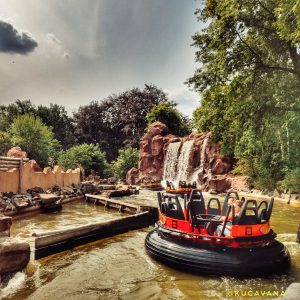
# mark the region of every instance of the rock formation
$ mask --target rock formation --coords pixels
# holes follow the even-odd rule
[[[220,154],[221,146],[213,142],[211,133],[200,133],[194,132],[185,137],[177,137],[171,134],[166,125],[160,122],[156,122],[150,125],[141,142],[139,166],[138,169],[133,168],[127,174],[126,179],[128,184],[137,184],[141,182],[158,182],[164,179],[175,181],[184,180],[197,182],[198,186],[204,190],[209,191],[223,192],[231,188],[246,188],[247,184],[246,178],[239,179],[229,173],[231,171],[233,163],[231,158]]]
[[[17,146],[18,147],[14,147],[10,149],[7,153],[7,157],[23,158],[27,158],[27,153],[21,150],[21,148]]]

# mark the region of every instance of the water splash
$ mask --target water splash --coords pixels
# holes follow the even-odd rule
[[[7,283],[7,285],[0,289],[0,299],[1,299],[15,292],[24,287],[26,280],[26,274],[22,272],[17,272],[11,277]],[[5,279],[4,282],[6,281]]]

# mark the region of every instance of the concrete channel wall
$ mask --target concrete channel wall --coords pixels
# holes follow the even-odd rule
[[[96,204],[103,205],[108,208],[115,209],[121,212],[125,212],[133,215],[121,217],[115,220],[100,222],[75,228],[32,235],[36,237],[35,242],[35,259],[38,259],[73,248],[77,246],[105,238],[113,236],[117,234],[124,233],[130,230],[140,229],[154,224],[158,219],[158,208],[147,206],[139,206],[124,202],[107,198],[97,195],[93,195],[85,194],[87,201],[92,201]]]
[[[78,168],[74,170],[67,170],[65,173],[59,166],[55,166],[53,169],[49,168],[44,168],[43,171],[36,171],[36,161],[28,161],[17,168],[12,168],[8,170],[0,171],[0,192],[10,192],[17,193],[26,192],[28,188],[40,187],[45,190],[50,188],[56,185],[60,187],[65,186],[70,186],[72,183],[77,184],[80,182],[80,169]]]

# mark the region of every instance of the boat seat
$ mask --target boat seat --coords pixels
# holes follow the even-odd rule
[[[239,197],[237,192],[233,191],[228,191],[230,192],[227,192],[223,205],[222,210],[222,216],[226,216],[226,215],[228,208],[228,201],[230,197],[234,197],[235,199],[239,200]]]
[[[181,205],[177,196],[168,196],[166,200],[162,204],[164,207],[165,211],[165,215],[171,218],[176,219],[183,220],[185,219],[183,211]]]
[[[157,196],[159,207],[159,209],[162,210],[162,206],[163,198],[161,193],[159,192],[158,191]]]
[[[218,198],[210,198],[207,205],[207,214],[210,215],[216,215],[220,216],[221,214],[221,206],[220,202]],[[217,207],[212,207],[212,204],[215,203]]]
[[[243,205],[239,214],[237,217],[236,225],[254,225],[258,223],[258,217],[257,204],[256,200],[246,200]]]
[[[267,222],[267,213],[268,205],[267,201],[263,200],[258,206],[257,211],[258,209],[258,223],[263,223]]]
[[[205,204],[204,199],[192,199],[188,202],[187,207],[187,209],[189,213],[191,222],[193,226],[199,227],[204,226],[207,221],[207,220],[201,217],[201,215],[205,215],[206,213]]]

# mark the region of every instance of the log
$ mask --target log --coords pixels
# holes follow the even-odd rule
[[[98,195],[86,194],[85,195],[86,199],[88,202],[92,202],[96,204],[100,204],[106,206],[104,207],[115,209],[120,211],[121,212],[126,212],[130,214],[135,214],[141,211],[140,206],[124,202],[117,200],[110,199],[106,197]]]
[[[35,259],[39,259],[55,253],[58,253],[77,246],[125,232],[136,229],[147,227],[155,223],[158,218],[158,213],[153,211],[147,211],[135,215],[119,218],[114,220],[97,223],[60,231],[36,234],[37,238],[35,240]]]
[[[300,224],[299,224],[297,233],[297,237],[296,242],[300,244]]]
[[[0,171],[8,171],[9,169],[8,168],[4,168],[0,167]]]

